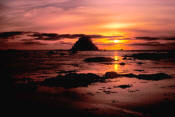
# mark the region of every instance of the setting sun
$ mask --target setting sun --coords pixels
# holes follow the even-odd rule
[[[115,40],[112,42],[116,43],[120,43],[120,40]]]

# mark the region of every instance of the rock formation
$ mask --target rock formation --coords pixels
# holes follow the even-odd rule
[[[85,37],[80,37],[79,39],[74,45],[71,50],[72,51],[97,51],[98,49],[94,43],[92,41],[90,37],[84,36]]]

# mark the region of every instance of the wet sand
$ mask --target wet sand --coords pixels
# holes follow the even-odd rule
[[[33,115],[35,114],[42,115],[48,114],[51,115],[57,114],[59,116],[70,116],[70,115],[74,116],[117,117],[166,117],[174,116],[175,96],[175,89],[174,77],[175,79],[174,69],[175,63],[167,59],[163,60],[144,60],[128,58],[124,55],[130,54],[126,52],[94,52],[78,53],[74,55],[70,55],[66,52],[60,55],[58,51],[48,55],[47,51],[27,51],[29,52],[4,53],[3,59],[9,62],[1,63],[2,67],[1,68],[3,78],[8,80],[7,85],[11,89],[6,91],[9,95],[7,99],[8,104],[7,109],[12,114],[22,116],[22,112]],[[99,56],[112,58],[116,61],[98,62],[83,62],[87,58],[91,58]],[[47,81],[51,82],[52,87]],[[122,65],[119,63],[126,63]],[[74,85],[68,85],[68,83],[72,84]],[[133,54],[133,51],[129,53]],[[71,60],[67,59],[71,57]]]

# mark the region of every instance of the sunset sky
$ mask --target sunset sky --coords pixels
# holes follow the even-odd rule
[[[166,49],[175,49],[175,0],[0,0],[0,32],[20,31],[26,33],[23,33],[6,37],[1,33],[0,35],[1,49],[8,49],[12,48],[21,49],[69,49],[77,39],[78,37],[73,38],[69,38],[65,37],[61,39],[52,39],[47,40],[41,39],[34,39],[34,36],[28,36],[33,34],[33,32],[47,33],[68,34],[75,34],[98,35],[103,35],[99,38],[93,38],[94,43],[101,49],[108,49],[106,50],[116,49],[164,49],[166,44]]]

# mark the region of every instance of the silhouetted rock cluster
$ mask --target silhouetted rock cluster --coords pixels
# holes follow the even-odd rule
[[[175,59],[175,53],[173,52],[167,52],[163,53],[139,53],[131,55],[132,56],[126,56],[129,57],[133,57],[134,59],[147,60],[153,60],[168,59]]]
[[[132,78],[133,77],[138,79],[147,80],[152,80],[156,81],[166,79],[171,78],[173,77],[169,75],[164,73],[149,74],[140,74],[138,75],[130,73],[128,74],[119,74],[115,72],[106,72],[104,76],[104,77],[109,78],[124,77],[128,77]]]
[[[68,73],[70,74],[66,74],[65,76],[59,75],[58,76],[54,78],[50,78],[43,81],[42,84],[42,85],[51,86],[58,86],[66,88],[70,88],[87,86],[92,83],[97,82],[103,81],[105,80],[101,77],[95,74],[90,73],[86,74]]]
[[[155,80],[156,81],[166,79],[171,78],[173,77],[169,75],[164,73],[159,73],[155,74],[140,74],[135,76],[136,78],[146,80]]]
[[[42,83],[41,81],[41,85],[53,87],[59,86],[57,87],[71,88],[80,87],[84,87],[96,82],[105,82],[105,79],[108,79],[122,77],[127,77],[140,79],[145,80],[152,80],[156,81],[166,79],[171,78],[173,77],[169,75],[164,73],[150,74],[141,74],[137,75],[133,74],[119,74],[115,72],[106,72],[104,76],[102,76],[102,77],[92,73],[85,74],[69,73],[63,76],[64,75],[58,75],[57,77],[45,79]],[[129,85],[125,85],[121,86],[118,87],[122,88],[127,88],[132,87]]]
[[[91,58],[87,58],[83,61],[88,62],[109,62],[116,61],[112,58],[106,57],[95,57]]]
[[[79,39],[74,45],[71,50],[72,51],[97,51],[98,49],[95,44],[94,44],[90,38],[91,37],[85,36],[81,37]]]

